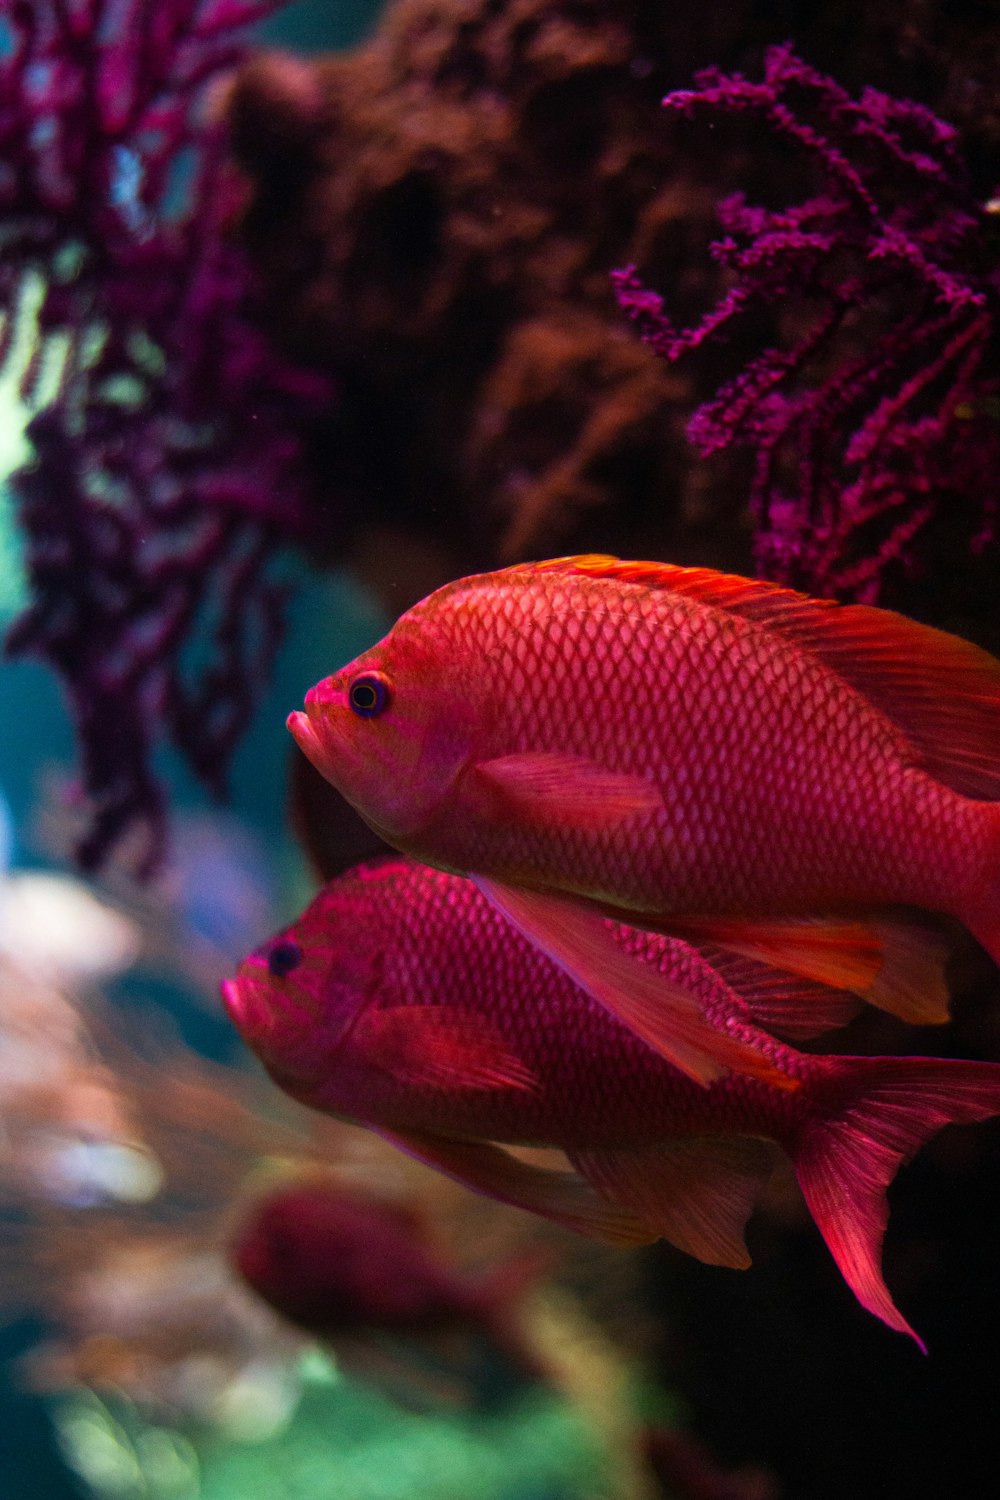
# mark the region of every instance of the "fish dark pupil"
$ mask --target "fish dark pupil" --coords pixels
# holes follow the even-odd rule
[[[363,677],[356,680],[352,685],[349,692],[350,707],[361,717],[373,717],[383,710],[388,700],[388,694],[385,684],[378,677]]]
[[[283,977],[296,968],[302,960],[302,951],[298,944],[290,941],[285,941],[275,945],[268,955],[268,967],[271,974],[276,977]]]

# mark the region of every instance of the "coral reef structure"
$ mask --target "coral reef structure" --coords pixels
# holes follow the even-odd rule
[[[810,472],[823,491],[809,527],[866,465],[885,483],[856,498],[855,511],[876,507],[875,525],[857,524],[852,557],[834,561],[835,536],[813,561],[776,493],[788,459],[773,457],[761,566],[826,588],[870,595],[882,579],[893,602],[907,580],[893,559],[918,560],[908,532],[956,562],[966,593],[987,591],[969,548],[988,534],[991,520],[965,493],[930,526],[927,490],[946,472],[951,499],[985,472],[996,434],[988,348],[992,311],[990,228],[981,209],[995,188],[1000,42],[976,0],[889,0],[670,6],[622,0],[398,0],[370,41],[351,54],[309,65],[263,56],[242,69],[229,107],[233,146],[251,185],[241,233],[266,286],[272,331],[290,352],[319,360],[342,380],[344,400],[331,426],[329,460],[344,506],[329,545],[384,584],[397,610],[410,602],[403,567],[385,567],[385,534],[395,529],[445,548],[439,576],[498,561],[586,547],[752,569],[754,453],[730,448],[702,463],[684,437],[688,416],[767,349],[800,351],[818,314],[810,296],[839,299],[839,341],[812,352],[817,391],[843,359],[847,405],[799,394],[801,443],[810,407]],[[731,291],[735,256],[751,256],[769,214],[773,254],[782,211],[791,213],[802,254],[788,248],[768,275],[759,256],[756,287],[795,285],[797,324],[778,331],[762,295],[695,359],[653,375],[638,359],[608,290],[611,268],[636,263],[681,326],[694,326]],[[658,106],[712,64],[718,103],[726,76],[760,77],[768,50],[791,38],[804,63],[773,51],[768,83],[744,85],[739,118],[685,121]],[[806,230],[852,253],[856,287],[849,267],[804,252]],[[926,606],[961,624],[966,603],[940,585]],[[722,201],[730,259],[712,260]],[[860,274],[857,261],[879,245],[879,260]],[[858,437],[849,464],[841,464],[845,435]],[[914,322],[893,329],[900,301]],[[889,371],[906,397],[897,414]],[[689,110],[709,93],[685,93]]]
[[[672,363],[711,339],[726,340],[734,326],[776,309],[779,341],[755,355],[692,416],[688,435],[704,455],[744,442],[755,455],[750,501],[755,518],[757,562],[763,574],[828,594],[874,600],[886,568],[915,558],[933,519],[944,511],[976,551],[995,539],[1000,433],[997,372],[985,358],[994,341],[1000,301],[1000,267],[987,274],[986,233],[989,208],[976,204],[957,147],[956,132],[927,109],[868,88],[858,101],[782,46],[769,51],[762,83],[712,70],[698,76],[698,88],[668,94],[664,106],[687,115],[727,113],[762,121],[813,168],[821,186],[802,201],[776,209],[750,205],[740,193],[718,205],[724,235],[711,250],[731,283],[720,301],[690,330],[673,326],[660,296],[643,287],[632,266],[614,277],[620,301],[657,354]]]
[[[280,636],[283,593],[271,566],[280,542],[303,535],[308,503],[300,459],[302,423],[330,395],[327,381],[273,354],[253,322],[253,283],[244,257],[224,236],[236,192],[206,91],[240,59],[240,29],[275,8],[275,0],[88,0],[81,5],[47,0],[6,6],[0,64],[0,365],[10,353],[29,300],[38,300],[36,344],[20,388],[26,404],[37,404],[41,383],[53,388],[28,427],[33,459],[10,480],[23,532],[31,603],[8,634],[7,652],[39,656],[60,673],[81,743],[82,777],[97,814],[78,851],[83,866],[94,866],[129,828],[139,835],[136,864],[152,869],[164,843],[164,795],[149,763],[156,740],[166,734],[213,790],[221,790],[231,751],[248,721]]]
[[[687,383],[643,355],[616,308],[607,277],[624,256],[646,261],[655,242],[673,245],[666,264],[675,266],[698,194],[674,182],[674,158],[658,113],[666,75],[661,45],[651,49],[634,5],[518,0],[500,7],[455,0],[413,0],[391,8],[373,39],[354,53],[308,66],[275,55],[254,60],[240,72],[228,107],[233,148],[251,183],[241,234],[267,289],[271,331],[297,357],[330,364],[343,394],[329,442],[337,489],[365,522],[430,535],[449,548],[448,569],[557,548],[591,518],[595,538],[611,513],[620,534],[654,510],[649,498],[681,488]],[[706,192],[700,200],[707,234],[714,200]],[[692,278],[707,290],[715,273],[694,268]],[[330,545],[351,545],[339,531]]]

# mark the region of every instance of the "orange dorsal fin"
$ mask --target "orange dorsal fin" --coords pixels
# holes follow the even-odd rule
[[[652,589],[661,589],[699,600],[705,604],[754,618],[757,614],[766,615],[783,607],[789,609],[807,605],[821,613],[843,609],[835,601],[816,599],[781,585],[707,568],[679,566],[657,561],[626,560],[603,554],[583,554],[545,560],[532,565],[533,571],[568,574],[640,584]]]
[[[708,944],[814,983],[852,992],[868,1003],[914,1025],[943,1024],[949,1020],[949,994],[945,978],[947,947],[939,934],[913,922],[890,919],[787,918],[781,919],[671,917],[661,928],[697,945]],[[732,980],[732,987],[742,995],[742,984]]]
[[[538,570],[617,580],[668,591],[731,614],[784,638],[799,650],[808,651],[882,712],[906,738],[922,767],[954,791],[974,799],[1000,800],[1000,661],[969,642],[886,609],[813,598],[775,584],[701,568],[683,568],[656,562],[633,562],[595,554],[549,560],[535,565]]]

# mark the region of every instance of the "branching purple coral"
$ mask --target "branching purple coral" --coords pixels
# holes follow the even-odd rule
[[[309,508],[296,429],[329,394],[326,382],[277,358],[253,324],[253,289],[246,264],[224,234],[236,192],[209,109],[209,87],[242,56],[238,30],[276,8],[281,0],[15,0],[5,9],[9,46],[0,50],[0,363],[9,355],[25,289],[33,277],[42,280],[36,349],[22,382],[22,395],[31,401],[47,353],[61,340],[66,350],[54,399],[28,425],[35,458],[10,480],[26,536],[31,603],[8,635],[7,652],[36,654],[50,663],[65,681],[81,742],[84,789],[95,806],[95,823],[79,851],[84,866],[97,865],[114,842],[138,822],[146,835],[139,865],[151,869],[162,848],[166,804],[150,764],[154,743],[165,732],[215,791],[265,680],[281,633],[282,591],[270,573],[278,543],[301,535]]]
[[[755,356],[694,413],[688,435],[704,455],[738,443],[752,446],[755,462],[751,501],[757,527],[757,562],[763,574],[829,594],[874,600],[890,565],[914,566],[918,538],[945,506],[961,517],[972,551],[995,539],[1000,437],[996,416],[997,382],[985,359],[995,333],[1000,285],[983,270],[986,213],[969,192],[954,130],[923,107],[868,89],[857,101],[782,46],[769,51],[761,84],[711,70],[698,76],[698,89],[668,95],[664,107],[689,116],[700,110],[746,114],[763,124],[814,173],[819,191],[780,211],[749,205],[740,194],[718,204],[724,236],[710,250],[730,278],[730,288],[695,328],[675,328],[659,295],[643,286],[633,266],[613,274],[618,300],[656,354],[672,362],[711,340],[740,336],[747,313],[775,312],[781,332],[774,345]]]

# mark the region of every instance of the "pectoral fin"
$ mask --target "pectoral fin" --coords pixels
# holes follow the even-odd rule
[[[565,827],[604,827],[662,807],[662,795],[657,785],[641,777],[611,771],[584,757],[545,752],[534,752],[501,757],[478,764],[474,774],[519,814]]]
[[[381,1009],[368,1008],[355,1026],[353,1041],[363,1047],[367,1060],[405,1082],[444,1089],[478,1090],[511,1088],[531,1092],[539,1086],[530,1069],[507,1048],[502,1037],[487,1019],[451,1011],[442,1007],[398,1006]]]
[[[597,912],[568,898],[524,890],[476,876],[474,881],[492,903],[532,942],[599,1003],[681,1071],[705,1086],[732,1071],[758,1078],[780,1089],[795,1090],[799,1081],[778,1070],[763,1052],[711,1025],[698,998],[616,945],[605,921]]]
[[[707,1263],[743,1269],[751,1263],[744,1237],[745,1225],[778,1158],[778,1148],[766,1140],[742,1136],[682,1138],[647,1150],[594,1150],[569,1153],[572,1162],[606,1199],[631,1213],[677,1247]]]
[[[487,1142],[461,1141],[425,1133],[378,1130],[378,1134],[409,1155],[421,1161],[473,1191],[557,1222],[586,1236],[620,1247],[648,1243],[657,1237],[657,1231],[650,1230],[628,1210],[607,1202],[574,1172],[545,1170],[520,1160],[501,1147]]]

